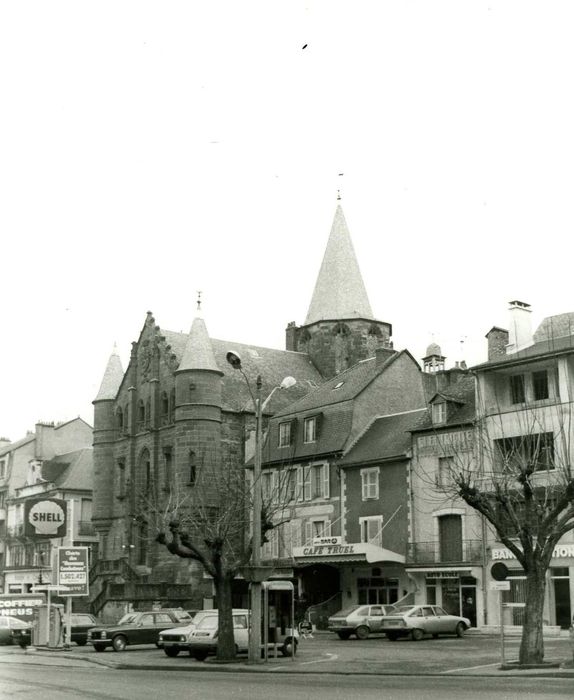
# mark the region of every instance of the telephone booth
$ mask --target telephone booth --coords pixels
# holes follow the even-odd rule
[[[285,656],[290,656],[294,659],[298,642],[298,635],[295,624],[294,599],[294,586],[290,581],[278,580],[270,580],[262,583],[263,633],[263,644],[265,661],[267,660],[271,649],[273,656],[277,656],[277,650]]]

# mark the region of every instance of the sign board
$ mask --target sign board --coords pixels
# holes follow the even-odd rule
[[[89,595],[88,568],[88,547],[59,547],[57,561],[58,585],[65,586],[67,590],[60,595],[68,596],[85,596]]]
[[[506,591],[510,591],[510,580],[504,580],[502,581],[491,581],[489,585],[490,590]]]
[[[43,539],[60,538],[66,536],[67,514],[67,503],[64,499],[49,498],[33,499],[25,501],[24,522],[24,534],[32,539]]]
[[[497,562],[491,566],[490,573],[493,579],[497,581],[504,581],[507,577],[509,573],[508,567],[502,562]]]
[[[342,545],[342,538],[339,536],[322,536],[313,538],[312,545]]]
[[[27,622],[32,622],[34,618],[34,611],[40,606],[45,604],[45,596],[40,593],[30,593],[28,594],[12,594],[0,595],[0,616],[11,616]]]

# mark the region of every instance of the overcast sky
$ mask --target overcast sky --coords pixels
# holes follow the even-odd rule
[[[431,340],[440,343],[449,365],[463,358],[470,364],[486,359],[485,333],[494,325],[507,326],[507,301],[518,299],[532,304],[534,327],[545,316],[574,310],[572,265],[574,138],[572,2],[355,0],[155,2],[17,1],[0,3],[0,229],[2,233],[2,305],[0,434],[19,440],[39,420],[93,419],[92,403],[115,341],[125,368],[149,309],[162,329],[188,331],[196,311],[196,290],[202,290],[202,314],[212,337],[282,349],[287,322],[304,322],[334,214],[338,188],[375,317],[393,324],[395,345],[421,357]]]

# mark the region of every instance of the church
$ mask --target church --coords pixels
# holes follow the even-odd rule
[[[149,311],[138,339],[132,345],[129,364],[125,372],[116,353],[111,354],[94,404],[94,497],[93,522],[100,539],[99,559],[92,568],[92,610],[104,618],[117,616],[129,602],[140,608],[158,604],[197,609],[213,605],[212,583],[195,561],[178,559],[155,541],[156,533],[141,506],[141,494],[150,494],[160,507],[174,498],[192,498],[197,474],[206,462],[242,469],[252,455],[252,436],[255,424],[253,389],[261,377],[261,397],[271,396],[264,409],[264,425],[271,416],[288,413],[288,407],[312,394],[327,382],[367,360],[386,359],[399,354],[392,349],[392,324],[374,318],[340,203],[338,201],[330,233],[305,322],[287,324],[284,351],[211,338],[206,320],[198,314],[192,319],[188,335],[164,329]],[[425,407],[420,368],[410,356],[398,359],[407,365],[417,387],[408,409]],[[242,372],[235,372],[226,359],[230,350],[241,356]],[[286,376],[297,380],[291,387],[275,392]],[[240,580],[235,605],[243,601]]]

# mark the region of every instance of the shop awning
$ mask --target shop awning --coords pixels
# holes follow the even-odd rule
[[[430,567],[406,567],[405,570],[406,573],[434,573],[438,574],[442,572],[471,573],[472,569],[468,566],[451,566],[437,565]]]
[[[329,544],[311,545],[293,548],[293,558],[298,566],[319,563],[331,564],[349,562],[382,563],[394,563],[405,564],[405,556],[396,552],[368,543],[352,543],[350,544]]]

